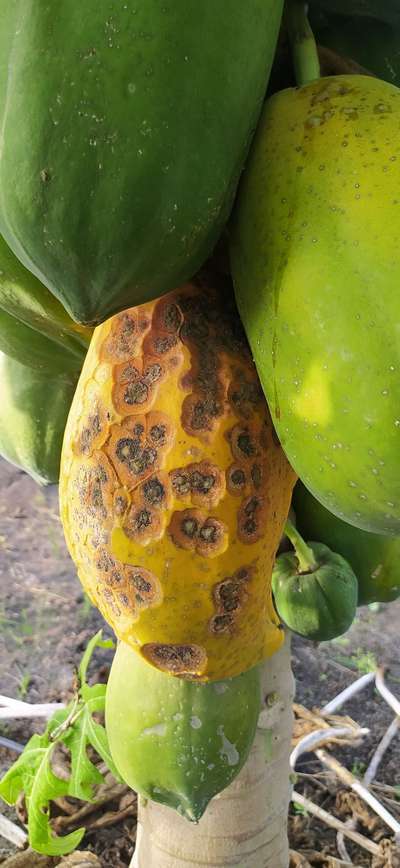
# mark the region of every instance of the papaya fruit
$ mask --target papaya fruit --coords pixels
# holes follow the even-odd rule
[[[8,2],[0,37],[0,127],[2,131],[0,178],[0,231],[21,262],[49,288],[75,320],[85,323],[100,322],[114,312],[154,298],[192,276],[206,259],[215,244],[230,211],[237,182],[262,105],[277,38],[283,0],[227,0],[222,4],[209,0],[178,0],[164,5],[157,0],[131,0],[119,5],[110,0],[86,0],[84,16],[74,0],[63,0],[55,14],[51,3]]]
[[[231,285],[208,288],[208,276],[205,285],[189,284],[156,301],[122,312],[95,329],[71,408],[64,438],[60,484],[60,507],[66,540],[84,588],[118,636],[158,669],[198,680],[218,680],[240,674],[277,650],[284,638],[270,598],[272,565],[289,508],[295,476],[277,442],[237,313],[233,308]]]
[[[355,527],[343,521],[322,506],[299,481],[294,490],[292,502],[296,517],[296,525],[302,535],[310,539],[317,539],[339,553],[351,564],[358,581],[358,605],[364,605],[376,602],[390,602],[400,597],[400,576],[399,572],[400,552],[400,539],[371,533]]]
[[[0,313],[4,313],[43,335],[77,359],[74,367],[81,367],[91,338],[92,329],[75,323],[68,315],[64,308],[51,293],[29,270],[25,268],[9,248],[4,239],[0,235]],[[4,334],[8,331],[5,324],[0,327],[0,331]],[[9,323],[11,331],[17,331],[17,326]],[[26,352],[31,341],[27,338]],[[72,358],[69,363],[73,365]]]
[[[399,49],[400,17],[395,27],[387,22],[368,17],[361,17],[357,19],[348,15],[317,15],[311,18],[311,24],[315,37],[320,45],[325,46],[340,55],[354,61],[376,76],[398,86],[400,82],[400,60]]]
[[[181,679],[157,670],[142,659],[127,644],[120,642],[111,669],[106,692],[106,729],[112,757],[122,777],[130,787],[143,796],[175,809],[183,816],[192,821],[199,821],[212,797],[223,790],[239,772],[248,756],[255,734],[260,707],[260,681],[259,668],[255,667],[233,678],[206,684]]]
[[[341,556],[322,543],[308,542],[306,545],[296,530],[292,527],[288,534],[296,547],[294,551],[282,553],[277,558],[273,569],[272,582],[274,600],[278,613],[286,625],[294,632],[309,640],[320,641],[328,641],[341,635],[347,631],[355,617],[358,597],[358,587],[356,575],[347,561]]]
[[[76,383],[77,376],[67,375],[56,376],[50,372],[33,369],[0,352],[0,393],[1,397],[0,420],[0,454],[7,460],[31,475],[35,481],[42,484],[58,482],[63,434]]]
[[[83,348],[78,345],[75,352],[50,339],[9,314],[0,307],[0,350],[21,363],[37,370],[46,371],[52,376],[69,372],[75,373],[77,377],[82,366],[85,355]]]
[[[280,441],[294,469],[312,494],[328,509],[355,526],[384,535],[400,535],[400,476],[398,458],[400,442],[400,411],[397,382],[400,365],[400,348],[397,329],[400,314],[398,241],[400,232],[400,199],[395,192],[400,184],[400,146],[397,138],[400,119],[400,90],[373,77],[354,75],[323,78],[305,86],[275,94],[267,102],[241,185],[231,232],[231,259],[238,306]]]

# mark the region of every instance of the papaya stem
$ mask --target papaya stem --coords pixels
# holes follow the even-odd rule
[[[298,531],[290,520],[291,519],[287,519],[284,530],[284,532],[294,547],[296,556],[299,564],[299,569],[301,573],[308,573],[317,569],[318,565],[315,560],[312,550],[305,542]]]
[[[320,66],[316,42],[307,17],[308,4],[300,0],[287,0],[286,17],[286,21],[291,49],[296,82],[299,87],[320,78]]]

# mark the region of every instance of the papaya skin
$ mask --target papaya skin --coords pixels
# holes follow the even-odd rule
[[[199,820],[213,796],[222,791],[236,777],[248,756],[255,734],[260,708],[260,676],[258,666],[232,679],[204,684],[177,678],[157,670],[141,659],[127,644],[120,642],[116,651],[107,686],[106,703],[106,727],[111,754],[122,777],[130,787],[143,796],[175,809],[193,823]]]
[[[398,339],[400,262],[399,258],[400,198],[396,195],[400,184],[400,90],[371,77],[354,75],[322,79],[300,88],[287,90],[273,96],[266,105],[241,186],[232,228],[231,255],[237,302],[280,441],[290,461],[305,485],[323,505],[351,524],[383,535],[400,535],[400,403],[399,396],[400,344]]]
[[[288,510],[295,476],[276,440],[254,366],[229,291],[222,302],[217,298],[223,291],[192,284],[170,293],[162,299],[118,314],[95,330],[68,419],[64,441],[60,489],[61,514],[67,542],[84,588],[118,635],[157,668],[180,676],[207,681],[230,677],[250,668],[279,648],[284,637],[272,605],[270,582],[273,562]]]
[[[390,602],[400,597],[400,539],[371,533],[362,530],[344,522],[320,504],[300,482],[294,488],[292,503],[296,517],[296,525],[302,535],[309,539],[317,539],[344,557],[351,565],[357,577],[358,583],[358,605],[364,605],[376,602]]]
[[[230,212],[237,184],[262,105],[278,34],[283,0],[226,0],[222,5],[214,0],[177,0],[165,4],[159,0],[128,0],[123,4],[108,0],[85,0],[84,11],[72,0],[58,4],[56,16],[52,4],[27,0],[7,2],[0,37],[0,118],[1,140],[0,191],[0,231],[21,262],[59,299],[74,320],[95,325],[117,311],[154,298],[191,277],[202,266],[215,245]]]

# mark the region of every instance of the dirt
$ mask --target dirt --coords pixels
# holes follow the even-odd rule
[[[31,702],[65,701],[70,695],[74,667],[78,662],[89,639],[100,627],[108,637],[112,633],[83,594],[65,545],[58,513],[57,487],[39,488],[28,476],[0,460],[0,693]],[[297,685],[296,701],[308,708],[321,707],[364,671],[378,663],[389,668],[386,674],[388,686],[400,698],[400,641],[399,636],[400,602],[361,609],[350,631],[340,640],[315,646],[296,638],[293,642],[293,668]],[[321,776],[322,767],[313,755],[305,755],[298,763],[296,789],[344,820],[352,813],[357,815],[358,831],[376,841],[389,836],[387,828],[375,821],[371,811],[360,811],[358,804],[350,806],[343,795],[344,788],[333,779]],[[334,747],[334,756],[357,775],[362,775],[378,743],[395,715],[371,686],[344,706],[343,712],[371,731],[357,748]],[[297,807],[292,807],[289,828],[293,850],[307,856],[309,865],[330,865],[328,854],[338,858],[335,833]],[[134,845],[135,817],[129,816],[105,829],[87,835],[81,847],[97,853],[103,867],[122,868],[128,865]],[[378,774],[379,783],[399,788],[391,797],[394,801],[400,793],[400,738],[396,737],[386,754]],[[0,724],[0,735],[24,744],[33,732],[43,729],[43,720],[19,721]],[[346,846],[355,866],[391,866],[389,855],[381,863],[373,863],[369,854],[351,843]],[[96,676],[105,679],[112,656],[111,650],[96,655]],[[5,771],[17,755],[0,745],[0,772]],[[15,850],[0,837],[0,863]],[[15,820],[15,813],[0,808]],[[293,856],[293,865],[301,863]]]

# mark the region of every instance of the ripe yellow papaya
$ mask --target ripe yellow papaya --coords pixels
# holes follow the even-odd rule
[[[279,437],[289,459],[302,481],[321,503],[345,521],[372,532],[400,536],[400,412],[398,384],[400,365],[399,323],[400,149],[398,134],[400,119],[400,89],[371,77],[354,75],[325,78],[275,94],[266,104],[239,194],[232,234],[232,265],[238,305]]]
[[[273,562],[288,510],[295,476],[277,442],[237,313],[232,308],[231,294],[191,284],[158,300],[120,313],[96,328],[71,408],[64,439],[60,486],[61,513],[67,542],[85,590],[121,638],[158,669],[196,680],[217,680],[240,674],[276,650],[284,638],[271,601],[271,578]]]

